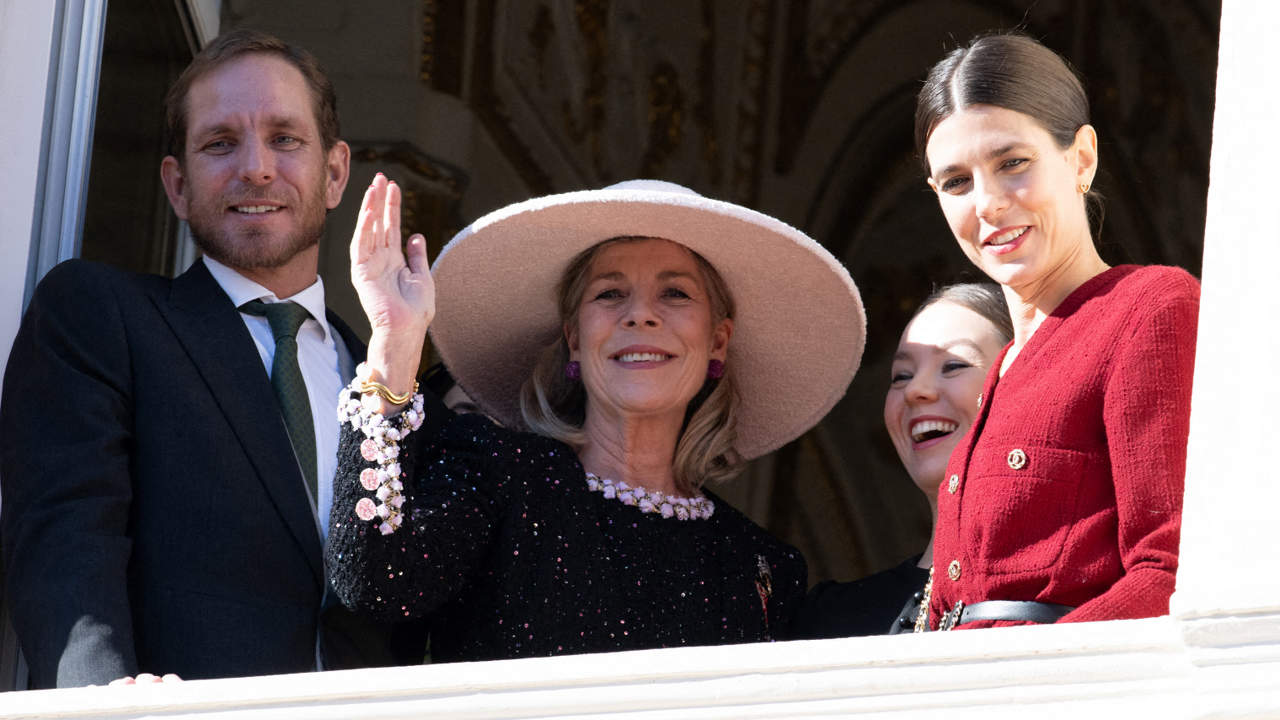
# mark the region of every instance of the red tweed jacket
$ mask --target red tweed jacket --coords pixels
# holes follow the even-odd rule
[[[1184,473],[1200,284],[1184,270],[1166,267],[1117,266],[1095,277],[1076,290],[1041,324],[1002,379],[997,359],[986,381],[977,419],[953,454],[939,494],[930,624],[959,600],[969,604],[987,600],[1033,600],[1077,607],[1063,622],[1146,617],[1167,613],[1177,569]],[[971,628],[1012,623],[976,622],[962,627]]]

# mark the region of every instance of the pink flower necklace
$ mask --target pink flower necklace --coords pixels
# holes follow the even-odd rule
[[[644,513],[660,513],[665,519],[674,517],[680,520],[693,520],[708,519],[713,515],[715,508],[714,502],[704,496],[692,498],[669,495],[639,487],[632,487],[624,482],[600,477],[587,471],[586,478],[588,490],[602,493],[605,498],[618,500],[627,505],[634,506]]]

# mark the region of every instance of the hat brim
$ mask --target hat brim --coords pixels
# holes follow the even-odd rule
[[[536,198],[491,212],[457,234],[438,256],[432,269],[436,285],[437,313],[430,329],[435,346],[461,387],[488,414],[507,426],[522,427],[519,394],[543,348],[562,334],[554,291],[567,264],[579,253],[604,240],[622,235],[667,238],[698,253],[719,271],[735,302],[734,331],[726,361],[740,394],[736,449],[746,459],[762,456],[799,436],[823,418],[843,395],[858,368],[865,344],[865,310],[854,282],[839,261],[806,234],[761,212],[687,192],[631,188],[581,191]]]

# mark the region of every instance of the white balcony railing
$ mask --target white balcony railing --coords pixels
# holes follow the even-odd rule
[[[1250,617],[1158,618],[1145,620],[705,648],[687,648],[551,658],[275,676],[143,686],[104,687],[15,693],[0,696],[0,714],[7,718],[123,718],[194,716],[217,718],[403,718],[664,717],[731,718],[832,717],[863,713],[900,717],[1173,718],[1247,718],[1280,716],[1280,613]]]

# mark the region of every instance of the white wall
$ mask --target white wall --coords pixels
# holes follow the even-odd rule
[[[0,93],[5,109],[0,115],[0,268],[0,374],[4,369],[9,350],[20,321],[32,235],[47,84],[55,16],[55,3],[44,0],[0,0]]]
[[[1198,616],[1231,613],[1280,612],[1280,577],[1269,563],[1280,551],[1276,520],[1280,491],[1275,472],[1280,465],[1280,445],[1269,430],[1270,416],[1280,408],[1280,291],[1276,290],[1280,263],[1280,219],[1276,175],[1280,157],[1276,123],[1280,110],[1275,73],[1280,64],[1280,4],[1258,0],[1229,0],[1223,3],[1202,279],[1202,289],[1178,589],[1172,602],[1175,614]]]

